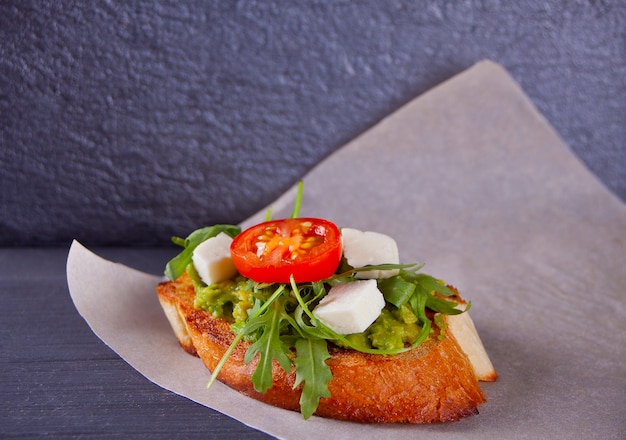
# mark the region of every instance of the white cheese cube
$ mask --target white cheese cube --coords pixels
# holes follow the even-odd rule
[[[343,228],[341,232],[343,245],[343,253],[349,265],[355,268],[358,268],[369,265],[386,264],[399,264],[399,254],[397,244],[395,240],[387,235],[375,232],[363,232],[359,230],[350,228]],[[382,271],[376,270],[356,273],[357,278],[367,279],[372,278],[387,278],[396,275],[399,271],[395,269]]]
[[[333,286],[312,312],[315,317],[338,334],[350,334],[363,332],[376,320],[385,304],[384,298],[377,286],[376,280],[364,280],[337,284]]]
[[[232,238],[222,231],[216,236],[208,239],[196,247],[192,255],[192,260],[195,268],[202,281],[208,285],[228,279],[234,276],[237,271],[231,257],[230,246],[232,242]]]

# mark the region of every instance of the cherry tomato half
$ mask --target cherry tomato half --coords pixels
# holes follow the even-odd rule
[[[338,267],[342,256],[342,247],[340,231],[334,223],[323,219],[311,218],[296,218],[270,221],[253,226],[236,236],[231,245],[231,253],[233,261],[239,273],[257,282],[270,283],[289,283],[292,274],[296,282],[318,281],[329,277],[334,274]]]

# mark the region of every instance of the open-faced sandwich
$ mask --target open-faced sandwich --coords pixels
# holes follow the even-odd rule
[[[196,230],[185,239],[173,238],[184,250],[165,267],[168,280],[157,287],[159,300],[181,346],[191,354],[199,356],[212,374],[209,386],[217,379],[243,394],[275,406],[301,412],[305,419],[312,415],[361,422],[383,423],[392,422],[426,423],[454,421],[477,412],[477,406],[486,400],[478,381],[495,381],[497,376],[468,313],[469,305],[452,286],[421,272],[421,266],[400,264],[397,243],[387,235],[348,228],[340,229],[330,221],[314,218],[298,218],[302,189],[301,184],[291,218],[263,222],[244,231],[233,225],[218,225]]]

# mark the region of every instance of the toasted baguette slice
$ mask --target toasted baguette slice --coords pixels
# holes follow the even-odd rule
[[[486,400],[470,361],[457,342],[454,333],[446,332],[446,337],[439,339],[437,330],[425,343],[406,353],[390,356],[366,354],[329,345],[330,358],[327,362],[334,376],[328,385],[332,397],[321,399],[315,415],[357,422],[380,423],[398,422],[425,423],[454,421],[478,413],[477,406]],[[194,308],[195,291],[189,277],[185,274],[175,281],[161,283],[157,288],[159,300],[181,346],[189,353],[199,356],[209,370],[213,370],[234,338],[229,322]],[[257,360],[245,365],[243,359],[249,344],[241,341],[220,372],[218,379],[230,387],[253,398],[281,408],[298,411],[301,388],[293,389],[296,369],[286,372],[275,362],[273,368],[273,387],[263,394],[254,390],[251,380]]]

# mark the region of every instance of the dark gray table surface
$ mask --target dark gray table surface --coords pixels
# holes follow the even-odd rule
[[[135,247],[165,245],[172,234],[183,235],[207,223],[238,223],[271,202],[325,157],[406,103],[484,58],[494,60],[507,70],[576,155],[614,194],[626,201],[625,107],[626,87],[626,3],[620,0],[544,1],[359,1],[172,2],[139,0],[97,2],[8,0],[0,2],[0,392],[0,438],[45,436],[103,438],[261,438],[267,436],[218,413],[162,389],[142,377],[96,337],[72,305],[65,277],[65,261],[72,237],[88,245],[115,245],[128,247],[96,248],[103,256],[158,274],[174,249]]]
[[[36,438],[44,436],[98,438],[148,438],[257,439],[269,437],[217,412],[160,388],[145,378],[121,359],[96,336],[75,309],[68,290],[65,273],[68,248],[24,249],[0,248],[0,418],[0,438]],[[95,251],[104,257],[152,273],[160,273],[164,263],[173,255],[174,249],[149,249],[99,248]]]

